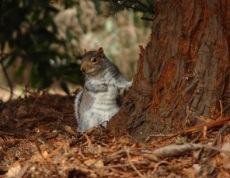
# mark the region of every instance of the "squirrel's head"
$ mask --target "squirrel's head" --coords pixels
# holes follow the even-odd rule
[[[105,63],[106,58],[104,54],[103,49],[101,46],[97,51],[90,51],[85,53],[82,58],[81,67],[81,71],[85,74],[92,75],[92,76],[96,75],[101,72],[100,71],[104,69]]]

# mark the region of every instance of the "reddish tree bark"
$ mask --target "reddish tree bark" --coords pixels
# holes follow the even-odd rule
[[[188,126],[203,122],[196,116],[215,119],[220,115],[220,101],[222,101],[224,115],[230,114],[229,102],[230,104],[230,62],[229,58],[230,46],[230,1],[226,0],[219,1],[199,0],[189,1],[191,0],[175,0],[173,1],[158,1],[156,7],[156,15],[153,22],[150,41],[145,48],[141,47],[141,49],[137,72],[135,76],[133,85],[124,99],[122,106],[118,114],[113,117],[108,125],[108,130],[113,134],[118,135],[128,133],[138,140],[144,140],[151,134],[167,134],[176,132]]]

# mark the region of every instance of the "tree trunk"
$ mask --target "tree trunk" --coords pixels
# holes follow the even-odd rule
[[[163,1],[157,1],[156,8],[156,15],[153,20],[152,31],[150,41],[145,48],[140,47],[141,51],[138,66],[137,72],[134,78],[134,82],[131,88],[125,97],[119,113],[112,118],[108,125],[108,129],[112,134],[117,135],[128,133],[138,140],[143,141],[150,135],[156,134],[159,135],[174,133],[188,126],[198,124],[205,120],[204,118],[215,119],[222,114],[228,115],[230,112],[230,66],[229,54],[230,50],[230,1],[226,0],[193,0],[185,0]]]

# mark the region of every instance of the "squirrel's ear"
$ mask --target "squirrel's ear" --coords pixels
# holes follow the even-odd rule
[[[84,48],[84,53],[87,53],[87,49]]]
[[[100,57],[105,57],[104,52],[102,47],[100,47],[97,51],[97,56]]]

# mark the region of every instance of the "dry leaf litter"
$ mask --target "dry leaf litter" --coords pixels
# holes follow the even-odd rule
[[[120,177],[134,177],[148,178],[159,177],[220,177],[230,177],[230,129],[229,125],[230,117],[224,117],[222,116],[215,121],[211,121],[201,126],[192,127],[173,135],[164,137],[159,137],[153,141],[151,132],[149,138],[146,138],[146,143],[138,143],[127,135],[117,138],[112,136],[102,127],[92,129],[85,133],[79,133],[76,128],[77,124],[74,117],[74,96],[69,96],[51,95],[44,93],[34,93],[28,92],[24,98],[20,98],[6,102],[2,102],[0,106],[0,177],[15,177],[19,178],[36,177],[76,177],[80,178],[93,177]]]

